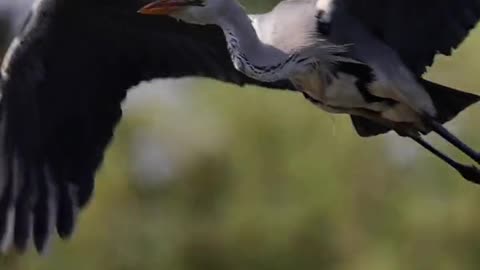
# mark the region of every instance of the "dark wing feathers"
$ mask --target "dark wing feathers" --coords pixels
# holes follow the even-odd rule
[[[62,238],[67,238],[73,232],[77,211],[87,204],[93,192],[95,173],[102,162],[104,152],[112,137],[116,125],[122,116],[121,105],[128,89],[142,81],[162,77],[204,76],[242,85],[248,83],[267,85],[247,78],[235,70],[230,61],[222,32],[217,27],[198,27],[184,24],[168,18],[146,17],[135,13],[142,4],[138,1],[120,0],[115,1],[103,0],[56,0],[52,6],[41,13],[40,20],[29,24],[34,30],[24,34],[22,45],[15,52],[8,69],[8,75],[2,83],[2,98],[0,106],[1,140],[3,148],[0,161],[4,167],[0,181],[0,231],[0,247],[8,248],[12,242],[20,250],[25,250],[29,238],[33,233],[34,244],[40,252],[45,248],[54,227]]]
[[[453,49],[457,48],[479,21],[480,17],[480,0],[336,0],[343,4],[349,12],[362,22],[373,34],[397,52],[405,64],[409,67],[411,71],[419,77],[426,71],[426,67],[432,65],[436,54],[450,55]],[[373,136],[390,131],[368,120],[357,117],[352,117],[353,124],[360,136]],[[440,118],[441,123],[447,120]],[[431,96],[439,94],[435,92]],[[441,97],[433,97],[437,100]],[[449,108],[449,106],[444,106],[443,108]]]
[[[426,71],[426,66],[432,65],[435,55],[439,53],[448,55],[465,39],[469,32],[477,23],[480,18],[480,0],[336,0],[345,3],[348,10],[359,19],[379,38],[398,52],[403,61],[415,74],[420,75]]]

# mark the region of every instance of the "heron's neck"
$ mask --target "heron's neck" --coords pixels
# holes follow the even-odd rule
[[[236,1],[232,1],[233,4],[220,20],[219,25],[224,32],[228,46],[229,52],[235,67],[240,71],[256,79],[261,79],[255,76],[257,72],[261,72],[261,69],[269,70],[267,68],[278,66],[288,60],[289,55],[273,47],[263,43],[252,25],[252,22],[243,8]],[[260,71],[254,70],[259,69]]]
[[[250,19],[243,8],[237,4],[230,9],[229,15],[225,16],[224,15],[220,21],[220,25],[223,30],[228,41],[230,39],[235,38],[239,50],[246,54],[254,53],[256,50],[260,50],[262,48],[262,44],[254,28]]]

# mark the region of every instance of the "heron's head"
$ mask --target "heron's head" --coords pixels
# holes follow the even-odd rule
[[[228,4],[232,0],[158,0],[145,6],[139,10],[139,13],[149,15],[160,15],[169,16],[183,21],[187,23],[204,25],[209,24],[217,24],[219,18],[224,15],[226,10],[228,10]]]

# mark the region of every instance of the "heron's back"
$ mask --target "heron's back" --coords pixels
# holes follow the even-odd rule
[[[286,0],[281,2],[270,12],[263,14],[249,15],[252,19],[254,27],[260,39],[265,43],[286,52],[291,52],[298,48],[310,45],[318,39],[317,26],[317,17],[318,11],[317,4],[317,0]]]

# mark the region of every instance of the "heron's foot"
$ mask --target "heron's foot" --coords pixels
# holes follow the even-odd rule
[[[480,171],[476,166],[470,165],[472,166],[465,165],[461,164],[463,165],[458,165],[457,170],[465,179],[471,182],[476,184],[480,184]]]

